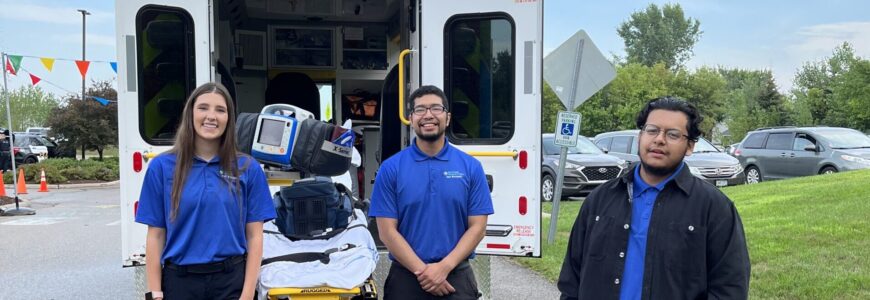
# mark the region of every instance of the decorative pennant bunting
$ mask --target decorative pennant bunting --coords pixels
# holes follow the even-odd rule
[[[5,64],[6,71],[7,71],[12,75],[16,75],[17,73],[8,59],[7,60]]]
[[[32,85],[35,86],[39,83],[41,79],[38,77],[32,74],[29,74],[30,77],[32,82]]]
[[[90,62],[91,61],[84,61],[76,60],[75,62],[78,68],[83,79],[85,78]]]
[[[109,62],[112,68],[115,73],[116,75],[117,73],[117,62]]]
[[[52,71],[54,62],[55,62],[55,59],[51,58],[40,58],[40,60],[46,69],[50,72]]]
[[[108,100],[104,98],[99,97],[91,96],[93,98],[104,106],[107,106],[109,104],[109,100]]]
[[[21,59],[22,61],[22,56],[18,55],[7,55],[8,58],[11,62],[14,73],[17,73],[20,67]]]

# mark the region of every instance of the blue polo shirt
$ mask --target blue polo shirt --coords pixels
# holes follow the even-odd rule
[[[413,140],[412,145],[389,158],[383,163],[378,171],[373,189],[369,214],[374,217],[394,218],[398,220],[398,230],[419,258],[426,263],[439,262],[453,250],[469,226],[467,217],[478,215],[489,215],[494,213],[491,197],[481,163],[474,158],[447,143],[437,155],[430,157],[418,148]],[[475,257],[473,251],[469,258]],[[390,259],[396,261],[391,253]]]
[[[632,207],[632,213],[628,246],[625,261],[622,283],[620,290],[620,300],[640,300],[643,286],[644,267],[647,242],[647,236],[650,219],[656,199],[667,183],[671,181],[683,168],[682,161],[676,171],[663,181],[652,187],[642,179],[639,173],[640,164],[634,170],[633,186],[632,191],[633,196]]]
[[[253,222],[267,221],[275,218],[276,214],[265,175],[258,162],[247,156],[241,156],[238,160],[240,171],[240,193],[233,193],[234,186],[228,183],[230,176],[221,171],[218,156],[208,162],[195,157],[183,188],[177,214],[175,220],[170,220],[173,174],[176,163],[176,154],[168,153],[156,157],[149,164],[142,187],[137,213],[135,218],[136,222],[166,229],[166,239],[161,261],[168,261],[178,265],[199,264],[220,261],[230,257],[245,254],[247,246],[245,231],[245,224]]]

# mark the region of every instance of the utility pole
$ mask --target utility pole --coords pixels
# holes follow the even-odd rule
[[[86,61],[86,16],[91,14],[89,12],[83,9],[78,10],[82,15],[82,61]],[[84,74],[82,80],[81,100],[85,101],[85,92],[86,80]]]

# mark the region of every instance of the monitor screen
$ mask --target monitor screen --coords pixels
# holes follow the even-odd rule
[[[257,143],[269,145],[274,146],[282,146],[281,143],[284,132],[286,121],[277,120],[269,119],[262,119],[262,122]]]

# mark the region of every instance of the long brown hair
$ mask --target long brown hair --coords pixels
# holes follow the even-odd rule
[[[197,98],[203,94],[214,93],[220,95],[225,99],[228,117],[225,130],[221,138],[218,153],[221,171],[227,176],[223,178],[230,178],[229,183],[230,188],[234,188],[234,193],[238,194],[239,188],[239,178],[240,170],[238,166],[238,155],[235,131],[236,113],[233,101],[227,89],[219,83],[210,82],[197,87],[188,98],[184,107],[181,121],[175,137],[175,144],[169,152],[176,154],[176,162],[173,174],[174,179],[171,190],[171,207],[170,220],[174,220],[178,213],[181,193],[194,159],[195,151],[195,139],[196,135],[193,118],[193,109]]]

